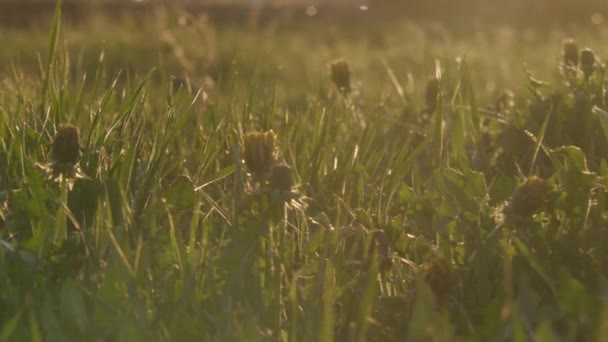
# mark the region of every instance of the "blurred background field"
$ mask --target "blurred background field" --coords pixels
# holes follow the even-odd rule
[[[300,17],[314,13],[320,17],[349,21],[374,18],[383,21],[401,18],[418,19],[432,19],[458,23],[481,21],[492,23],[525,24],[540,26],[553,25],[562,25],[570,23],[582,23],[589,20],[593,14],[604,13],[608,9],[608,5],[601,1],[591,0],[574,1],[570,0],[544,0],[536,1],[514,0],[510,1],[490,0],[465,0],[461,1],[437,0],[422,1],[400,0],[257,0],[252,1],[236,0],[141,0],[66,0],[64,4],[65,20],[83,18],[84,15],[105,10],[111,17],[126,12],[137,15],[159,6],[180,6],[192,12],[208,12],[220,19],[241,19],[252,10],[262,12],[263,16],[272,18],[279,14]],[[2,25],[13,24],[22,25],[39,19],[41,15],[50,14],[53,9],[53,0],[1,0],[0,4]],[[354,14],[362,8],[366,9],[365,17],[359,17]]]
[[[414,75],[410,80],[422,82],[433,73],[435,59],[439,59],[445,68],[454,68],[457,58],[466,57],[484,96],[499,92],[506,87],[517,88],[518,83],[525,78],[524,65],[541,78],[555,77],[556,70],[553,65],[560,57],[560,42],[566,37],[577,36],[583,45],[593,45],[604,38],[608,31],[600,5],[595,2],[534,3],[517,1],[497,4],[489,2],[467,6],[428,1],[423,3],[386,1],[364,6],[354,2],[321,2],[316,5],[302,3],[260,2],[261,6],[205,1],[178,2],[66,1],[63,10],[64,30],[63,43],[80,72],[89,71],[97,65],[98,54],[103,51],[109,75],[121,70],[130,72],[145,71],[161,63],[164,69],[181,79],[185,76],[216,80],[235,66],[248,77],[255,73],[259,77],[281,83],[278,90],[295,98],[300,89],[286,84],[318,85],[323,79],[327,61],[340,56],[349,56],[356,76],[372,92],[391,94],[384,62],[399,75]],[[0,12],[8,18],[0,21],[0,33],[7,48],[0,50],[0,70],[9,71],[16,62],[23,68],[38,70],[38,53],[43,53],[47,44],[47,33],[54,5],[51,1],[34,0],[26,2],[5,0],[0,5],[15,9]],[[595,47],[600,56],[604,53],[603,45]],[[502,15],[494,17],[489,11]],[[551,15],[552,7],[558,15]]]
[[[192,341],[604,341],[608,333],[608,236],[605,231],[608,224],[608,96],[605,64],[608,57],[608,7],[603,1],[388,1],[199,1],[182,2],[64,1],[60,14],[50,1],[0,0],[0,307],[0,340]]]

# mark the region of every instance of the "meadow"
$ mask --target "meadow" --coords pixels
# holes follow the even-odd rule
[[[604,24],[565,28],[531,28],[476,24],[452,29],[438,23],[402,21],[351,26],[328,22],[277,20],[221,24],[207,17],[164,8],[141,18],[96,18],[76,24],[62,23],[60,10],[50,24],[21,28],[0,28],[0,254],[0,341],[605,341],[608,337],[608,234],[608,94],[605,81],[608,29]]]

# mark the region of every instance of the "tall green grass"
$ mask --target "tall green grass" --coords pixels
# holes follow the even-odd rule
[[[103,19],[77,27],[61,26],[60,2],[50,32],[0,32],[16,49],[0,52],[0,284],[0,340],[186,340],[240,341],[277,340],[302,341],[604,340],[606,333],[605,289],[607,206],[604,113],[607,109],[604,66],[599,56],[592,77],[560,64],[561,32],[534,38],[531,32],[501,29],[459,38],[434,25],[395,24],[378,34],[336,28],[307,30],[278,21],[267,27],[215,26],[207,17],[193,18],[162,11],[140,27],[126,21],[109,25]],[[273,129],[278,134],[277,161],[289,165],[296,185],[287,194],[271,187],[273,182],[253,180],[243,159],[243,138],[248,132]],[[72,189],[48,179],[39,165],[51,162],[51,147],[58,127],[67,122],[79,127],[83,155],[79,164],[87,179],[77,179]],[[352,91],[346,95],[331,83],[328,64],[338,56],[351,60]],[[550,190],[546,197],[517,185],[536,174]],[[578,42],[599,42],[607,34],[599,28],[595,35],[580,31]],[[437,95],[424,94],[429,77],[439,84]]]

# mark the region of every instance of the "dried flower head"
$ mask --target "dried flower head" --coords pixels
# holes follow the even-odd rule
[[[574,67],[578,66],[579,60],[579,53],[578,46],[575,40],[571,39],[566,39],[563,43],[563,61],[565,65]]]
[[[342,92],[346,94],[351,91],[351,72],[350,65],[348,61],[344,59],[338,59],[340,60],[333,61],[330,65],[330,74],[331,78],[334,83],[338,88]]]
[[[293,179],[291,167],[287,165],[283,164],[277,164],[271,168],[270,183],[271,188],[277,190],[286,191],[290,191],[293,185]]]
[[[533,176],[528,178],[516,188],[507,207],[505,209],[505,214],[516,214],[524,216],[529,216],[540,210],[547,200],[551,191],[551,185],[547,180],[534,176]]]
[[[426,84],[425,93],[425,100],[426,110],[430,113],[435,112],[439,100],[440,92],[440,83],[439,79],[435,78],[431,78]]]
[[[586,77],[588,77],[595,71],[596,58],[594,53],[592,49],[586,48],[580,51],[580,67]]]
[[[422,268],[424,279],[427,284],[433,292],[436,298],[441,301],[445,299],[448,295],[452,286],[452,271],[449,263],[445,260],[441,258],[437,258],[423,265]]]
[[[55,162],[70,164],[74,165],[77,164],[80,158],[80,152],[79,131],[77,127],[67,124],[69,125],[64,125],[59,128],[53,142],[53,148],[52,155]]]
[[[271,129],[270,131],[262,132],[257,131],[248,133],[243,137],[243,145],[245,162],[249,170],[255,179],[261,179],[268,175],[274,163],[275,152],[276,136],[274,132]]]
[[[80,151],[79,132],[78,128],[70,124],[66,124],[59,127],[56,135],[53,141],[52,148],[52,162],[45,164],[37,163],[36,165],[44,171],[49,179],[59,182],[67,181],[70,190],[73,186],[75,179],[86,179],[88,178],[82,171],[79,165],[81,152]]]

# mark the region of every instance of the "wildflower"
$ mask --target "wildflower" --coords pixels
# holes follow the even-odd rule
[[[426,109],[429,113],[433,113],[436,110],[440,94],[440,83],[438,78],[432,78],[427,82],[425,92],[425,101]]]
[[[586,77],[590,77],[590,76],[593,72],[595,69],[595,63],[596,63],[594,51],[588,48],[584,48],[580,53],[580,57],[581,69]]]
[[[55,162],[76,165],[80,158],[80,150],[79,133],[78,128],[72,125],[65,125],[60,127],[53,142],[53,159]]]
[[[432,261],[423,265],[422,268],[424,279],[427,284],[434,294],[437,299],[441,301],[446,298],[449,293],[452,286],[452,273],[451,268],[448,262],[441,258],[437,258]]]
[[[283,164],[279,164],[272,167],[271,171],[270,180],[270,185],[272,189],[283,191],[290,191],[293,185],[293,180],[291,167],[287,165]]]
[[[578,46],[575,40],[571,39],[568,39],[563,42],[563,57],[565,65],[570,66],[576,67],[579,62],[579,53]]]
[[[294,184],[292,170],[287,164],[277,164],[272,167],[269,180],[269,185],[266,189],[275,203],[284,204],[291,208],[302,209],[306,207],[305,198],[300,192]]]
[[[516,214],[524,216],[529,216],[540,210],[548,198],[551,190],[551,187],[548,181],[533,175],[516,188],[512,196],[511,201],[505,209],[505,214]]]
[[[243,145],[245,162],[254,179],[259,180],[265,178],[270,171],[274,163],[275,152],[276,134],[271,130],[266,132],[259,132],[259,131],[248,133],[243,137]]]
[[[331,79],[341,92],[348,94],[351,90],[351,72],[350,65],[348,61],[344,59],[340,59],[335,61],[330,64],[330,69]]]
[[[81,154],[80,150],[81,148],[79,140],[79,131],[77,127],[67,124],[60,127],[57,132],[52,145],[52,159],[51,163],[45,164],[38,164],[36,165],[46,172],[48,178],[54,181],[61,182],[67,179],[69,189],[73,188],[74,180],[79,178],[84,179],[88,178],[81,170],[79,164]]]

